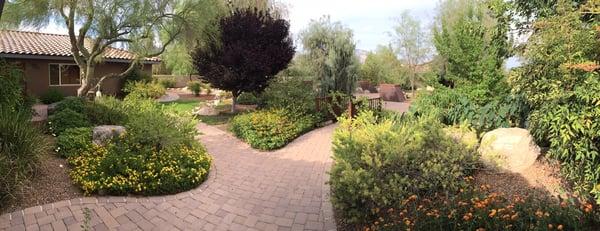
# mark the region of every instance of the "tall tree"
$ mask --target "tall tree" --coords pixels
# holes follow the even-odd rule
[[[434,28],[434,43],[437,51],[444,60],[444,79],[451,81],[454,86],[461,87],[470,87],[476,99],[484,99],[495,96],[500,91],[506,91],[505,75],[503,66],[505,61],[510,55],[511,44],[508,32],[510,19],[507,13],[507,4],[501,0],[494,0],[483,2],[468,0],[448,0],[441,6]]]
[[[7,2],[6,13],[12,17],[4,22],[13,26],[33,26],[38,27],[46,25],[52,21],[61,23],[67,28],[74,60],[80,69],[81,85],[77,92],[78,96],[83,96],[98,89],[106,78],[114,77],[119,78],[123,77],[135,70],[144,59],[157,56],[163,53],[166,47],[180,37],[182,33],[191,27],[187,20],[193,11],[202,5],[206,1],[200,0],[141,0],[137,1],[125,0],[17,0]],[[114,73],[99,77],[96,74],[96,66],[102,62],[102,56],[106,49],[117,44],[127,48],[134,53],[134,58],[127,69],[120,73]]]
[[[378,46],[375,52],[370,52],[367,57],[364,64],[361,65],[360,73],[361,79],[370,81],[375,84],[384,83],[400,84],[404,87],[411,86],[408,77],[407,69],[403,67],[394,50],[391,46]]]
[[[214,87],[233,92],[233,101],[231,111],[235,112],[236,99],[242,92],[260,92],[266,88],[269,81],[282,70],[286,68],[294,56],[295,48],[289,33],[289,24],[286,20],[274,18],[268,11],[261,11],[254,9],[237,9],[230,15],[221,19],[218,24],[220,29],[220,34],[214,39],[210,40],[204,45],[197,48],[193,56],[194,60],[194,65],[200,75]]]
[[[410,13],[410,11],[404,11],[398,19],[392,35],[394,39],[397,53],[407,65],[410,73],[410,82],[412,93],[415,89],[415,82],[417,78],[417,66],[425,61],[429,57],[431,50],[428,35],[425,31],[425,28],[421,25],[420,21],[416,20]]]
[[[359,63],[355,53],[355,44],[353,40],[353,34],[351,30],[345,27],[340,22],[333,22],[326,16],[316,20],[311,21],[307,29],[301,32],[301,37],[306,56],[311,64],[310,72],[317,80],[321,90],[320,94],[325,95],[335,91],[340,91],[350,95],[353,92],[356,81],[358,77]]]

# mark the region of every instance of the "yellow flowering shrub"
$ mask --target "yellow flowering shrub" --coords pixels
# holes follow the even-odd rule
[[[152,195],[170,194],[188,190],[196,187],[207,178],[211,160],[206,151],[200,144],[189,145],[174,145],[158,150],[153,147],[143,146],[130,141],[125,136],[104,147],[95,145],[90,149],[77,156],[73,156],[68,159],[73,168],[70,174],[75,183],[79,185],[87,195],[95,193],[115,195],[125,195],[129,194]]]

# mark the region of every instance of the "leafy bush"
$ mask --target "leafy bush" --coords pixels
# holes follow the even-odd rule
[[[402,199],[396,207],[379,209],[378,213],[381,218],[366,225],[363,229],[378,230],[519,230],[594,230],[600,225],[599,213],[593,210],[593,206],[589,203],[572,203],[565,201],[558,203],[548,198],[540,198],[532,196],[521,197],[517,196],[510,200],[499,194],[487,191],[487,186],[484,185],[478,188],[471,186],[460,190],[457,194],[449,196],[440,194],[436,195],[420,196],[413,195]]]
[[[351,224],[359,224],[366,221],[371,221],[377,218],[377,208],[393,208],[401,203],[401,198],[405,198],[411,195],[429,195],[455,192],[465,186],[464,182],[456,180],[467,176],[476,163],[475,152],[450,138],[444,132],[440,123],[429,117],[423,117],[416,119],[407,118],[399,120],[383,119],[378,123],[373,113],[367,111],[359,114],[355,119],[341,118],[339,127],[335,130],[333,143],[334,163],[331,172],[330,181],[332,192],[332,203],[343,219]]]
[[[39,98],[45,104],[51,104],[57,102],[58,102],[64,99],[64,94],[58,90],[54,88],[51,88]]]
[[[176,81],[173,79],[161,79],[157,81],[159,82],[158,83],[165,88],[174,88],[176,85]]]
[[[85,109],[85,114],[93,125],[119,125],[123,124],[127,117],[122,106],[122,102],[113,97],[102,97],[94,99],[95,101],[87,103]]]
[[[25,110],[14,111],[7,108],[0,108],[0,202],[13,198],[19,185],[30,178],[39,160],[39,156],[48,150],[49,144],[43,133],[30,122],[30,112]]]
[[[240,94],[236,100],[236,101],[238,104],[247,105],[251,105],[258,104],[259,101],[255,94],[253,93],[243,92],[245,93]]]
[[[269,84],[269,86],[261,95],[261,107],[268,108],[276,108],[274,109],[282,108],[289,112],[292,115],[304,116],[307,115],[316,115],[320,114],[316,110],[315,100],[316,94],[310,83],[305,82],[300,79],[293,78],[291,79],[278,79]]]
[[[442,122],[449,125],[458,124],[466,121],[480,133],[502,127],[512,127],[516,126],[525,127],[529,109],[528,105],[523,97],[519,95],[506,95],[494,98],[490,98],[482,101],[478,93],[474,92],[466,93],[468,89],[453,89],[439,88],[432,92],[421,91],[413,104],[411,104],[410,113],[414,115],[431,115],[437,118]]]
[[[86,117],[81,113],[79,113],[67,108],[52,115],[48,119],[48,123],[51,134],[59,135],[66,130],[70,128],[88,127],[91,125]]]
[[[80,113],[84,113],[85,109],[85,105],[86,103],[84,99],[79,97],[66,97],[56,105],[55,112],[59,112],[66,109],[69,109],[76,112]]]
[[[67,157],[76,156],[90,149],[92,145],[92,128],[86,127],[81,127],[79,128],[70,128],[65,130],[57,139],[57,147],[55,151],[62,157]]]
[[[127,117],[124,125],[127,129],[128,136],[143,146],[153,147],[158,150],[170,146],[183,144],[189,146],[197,141],[193,138],[197,135],[196,124],[190,115],[168,113],[162,106],[152,100],[146,99],[127,98],[123,103],[123,109]]]
[[[201,92],[202,88],[202,84],[198,81],[192,81],[188,83],[188,89],[193,92],[193,93],[195,96],[199,96]]]
[[[126,195],[131,193],[145,195],[155,195],[170,194],[185,191],[196,187],[207,178],[211,160],[202,146],[196,143],[189,146],[180,144],[166,147],[158,150],[151,146],[140,145],[135,138],[125,135],[115,142],[105,147],[93,145],[93,147],[80,155],[72,156],[67,160],[74,167],[70,174],[75,183],[80,185],[85,194],[100,193],[105,193],[113,195]]]
[[[10,64],[3,60],[0,60],[0,84],[0,104],[0,108],[10,108],[11,110],[15,110],[24,103],[22,95],[23,95],[22,84],[23,78],[22,71]]]
[[[530,115],[530,125],[533,136],[541,143],[549,144],[548,156],[561,161],[564,165],[561,169],[567,178],[574,182],[576,191],[581,192],[591,192],[600,204],[600,119],[600,83],[596,74],[596,78],[576,87],[571,97],[561,103],[552,103],[542,106]]]
[[[282,147],[303,133],[309,130],[315,126],[315,122],[309,117],[303,117],[295,118],[288,116],[288,112],[283,109],[273,109],[269,110],[263,110],[239,115],[233,118],[230,124],[230,130],[238,137],[246,141],[254,148],[265,150],[272,150]]]
[[[127,97],[142,98],[157,99],[165,95],[166,91],[164,87],[159,84],[155,83],[135,82],[131,82],[126,85],[124,89],[125,92],[128,93]]]

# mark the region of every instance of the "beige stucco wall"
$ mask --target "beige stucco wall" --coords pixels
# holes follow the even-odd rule
[[[49,81],[49,64],[54,63],[60,63],[65,64],[74,63],[74,61],[64,60],[29,59],[7,59],[7,61],[12,62],[22,63],[24,68],[24,77],[26,85],[25,87],[28,94],[39,97],[45,93],[51,88],[57,89],[66,96],[75,96],[79,86],[50,86]],[[96,76],[103,76],[112,73],[119,73],[123,71],[128,67],[129,63],[118,63],[113,62],[109,63],[105,63],[99,64],[96,68]],[[121,85],[119,79],[113,78],[105,80],[102,89],[103,94],[115,95],[119,92]],[[152,73],[152,64],[147,64],[143,66],[143,71],[151,75]]]

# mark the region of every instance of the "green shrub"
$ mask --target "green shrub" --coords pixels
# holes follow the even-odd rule
[[[56,105],[55,112],[59,112],[66,109],[69,109],[76,112],[80,113],[84,113],[85,111],[85,106],[86,102],[83,98],[77,97],[66,97]]]
[[[87,127],[91,126],[91,125],[85,115],[79,113],[67,108],[52,115],[48,117],[48,122],[49,128],[51,133],[55,135],[59,135],[66,130],[70,128]]]
[[[51,104],[57,102],[58,102],[64,99],[64,94],[58,90],[54,88],[51,88],[39,98],[45,104]]]
[[[372,221],[377,218],[376,209],[393,207],[401,203],[401,198],[405,198],[411,195],[431,195],[437,193],[441,194],[455,192],[466,184],[459,180],[468,175],[476,162],[475,151],[457,143],[445,134],[440,123],[429,117],[423,117],[416,119],[406,118],[398,120],[393,120],[385,118],[378,123],[373,113],[367,111],[359,114],[355,119],[341,118],[339,127],[335,130],[333,144],[334,164],[331,170],[330,182],[332,194],[332,203],[343,219],[350,224],[359,224]]]
[[[79,155],[71,156],[68,160],[73,167],[70,176],[83,190],[86,195],[99,192],[114,195],[140,194],[145,195],[157,195],[177,193],[195,188],[207,178],[211,160],[202,146],[196,143],[189,146],[180,144],[170,146],[157,150],[150,146],[140,145],[135,138],[131,139],[130,135],[126,135],[105,147],[93,145],[91,149]]]
[[[19,185],[29,180],[39,161],[39,156],[48,150],[49,144],[43,133],[30,122],[30,112],[25,110],[15,111],[8,108],[0,108],[0,202],[13,198]]]
[[[168,78],[170,79],[163,78],[165,79],[162,79],[158,80],[158,83],[165,88],[174,88],[176,85],[176,81],[173,79]]]
[[[23,105],[23,91],[22,87],[23,75],[21,70],[3,60],[0,60],[0,84],[0,104],[0,108],[9,108],[14,111]]]
[[[90,149],[92,145],[92,128],[86,127],[82,127],[78,128],[70,128],[65,130],[61,135],[57,137],[57,147],[55,151],[62,157],[67,157],[76,156]]]
[[[122,106],[122,102],[117,99],[113,97],[101,97],[95,99],[95,101],[87,103],[85,109],[85,114],[93,125],[122,125],[126,119],[126,115]]]
[[[261,95],[261,107],[278,109],[279,108],[287,109],[291,114],[304,115],[313,114],[317,113],[316,110],[315,100],[316,94],[311,85],[299,79],[294,78],[289,80],[281,79],[277,79],[270,83],[269,85]]]
[[[157,99],[165,95],[166,91],[164,87],[159,84],[155,83],[135,82],[131,82],[126,85],[124,89],[125,92],[128,93],[127,97],[142,98]]]
[[[190,115],[168,113],[168,111],[163,109],[162,105],[148,99],[127,98],[123,103],[123,109],[127,117],[124,125],[127,129],[128,136],[143,146],[153,147],[157,150],[174,145],[185,145],[189,146],[196,142],[194,138],[197,134],[196,124]]]
[[[262,110],[239,115],[233,118],[230,123],[230,130],[238,137],[246,141],[254,148],[265,150],[272,150],[282,147],[303,133],[311,129],[315,126],[315,121],[309,117],[290,117],[288,112],[283,109],[273,109],[269,110]]]
[[[201,92],[202,88],[202,84],[198,81],[192,81],[188,83],[188,88],[195,96],[199,96]]]
[[[253,93],[243,92],[245,93],[240,94],[236,100],[237,103],[243,105],[253,105],[258,104],[259,101],[255,94]]]
[[[485,100],[477,100],[479,93],[467,92],[467,89],[455,89],[439,88],[432,92],[420,91],[415,101],[411,104],[410,111],[411,115],[430,115],[435,117],[440,121],[448,125],[452,125],[459,124],[466,121],[468,123],[480,133],[503,127],[524,127],[529,112],[529,108],[523,97],[519,95],[509,95],[499,96]]]

